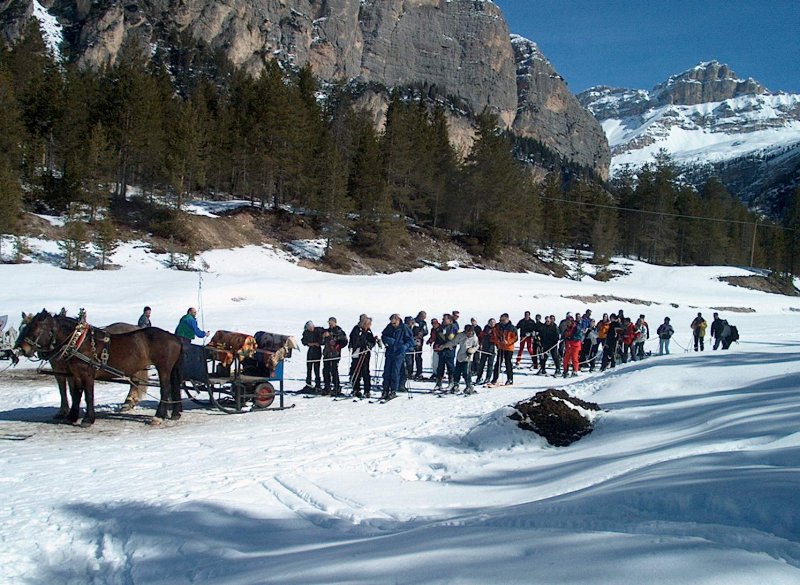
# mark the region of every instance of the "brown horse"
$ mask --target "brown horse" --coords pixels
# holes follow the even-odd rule
[[[120,334],[111,334],[71,318],[52,315],[43,309],[39,314],[33,317],[21,333],[15,347],[19,348],[29,358],[36,352],[41,359],[58,360],[63,363],[69,376],[73,379],[72,397],[73,403],[66,419],[71,422],[78,422],[81,392],[85,393],[86,413],[81,426],[90,426],[95,420],[94,395],[94,383],[103,367],[116,371],[129,379],[153,364],[158,372],[161,391],[161,397],[153,423],[158,424],[166,417],[168,404],[172,404],[172,419],[179,419],[181,412],[181,381],[182,345],[178,338],[168,332],[153,327]]]
[[[60,407],[54,418],[58,420],[65,419],[70,409],[69,398],[72,394],[74,382],[72,377],[67,373],[67,367],[62,360],[50,359],[49,362],[53,371],[60,394]],[[126,399],[120,408],[120,412],[126,412],[134,408],[146,393],[146,383],[132,383]],[[126,333],[140,329],[137,325],[120,322],[100,328],[108,333],[117,334]],[[98,369],[96,379],[103,381],[112,381],[114,378],[110,373]],[[32,320],[35,314],[22,312],[22,331]],[[140,381],[146,381],[148,376],[147,369],[135,373],[132,379]],[[62,309],[60,316],[66,316],[66,311]],[[79,321],[75,320],[76,326]]]

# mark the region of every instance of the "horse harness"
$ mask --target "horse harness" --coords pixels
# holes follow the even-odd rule
[[[124,373],[108,365],[110,336],[107,332],[103,331],[104,336],[100,341],[104,345],[98,357],[96,334],[98,330],[81,319],[76,325],[70,337],[61,344],[57,346],[55,333],[51,329],[49,345],[45,346],[39,336],[34,340],[26,336],[23,340],[33,347],[40,355],[41,359],[47,360],[66,361],[75,358],[91,366],[96,370],[103,370],[125,379],[130,379]],[[88,336],[91,346],[91,354],[87,355],[80,351],[80,347],[84,344]]]
[[[109,371],[116,374],[118,371],[108,366],[107,363],[109,355],[108,349],[110,344],[110,336],[107,332],[103,331],[104,336],[100,341],[104,344],[99,357],[97,354],[97,347],[96,334],[97,330],[84,321],[79,321],[70,337],[59,351],[55,355],[53,359],[66,361],[74,357],[90,365],[97,370],[101,369]],[[91,354],[87,355],[79,351],[86,339],[88,335],[91,346]]]

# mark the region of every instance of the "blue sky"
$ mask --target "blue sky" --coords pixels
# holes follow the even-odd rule
[[[752,77],[773,91],[800,93],[800,0],[495,0],[504,13],[511,31],[535,41],[575,93],[594,85],[607,85],[646,89],[701,62],[714,59],[727,64],[742,78]]]

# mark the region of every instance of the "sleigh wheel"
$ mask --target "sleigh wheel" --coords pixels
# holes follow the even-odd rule
[[[209,387],[208,393],[211,403],[218,409],[229,414],[237,414],[242,412],[244,388],[243,384],[239,382],[234,382],[228,387]]]
[[[263,409],[264,408],[268,408],[273,402],[275,398],[275,390],[271,383],[267,382],[258,384],[254,389],[253,394],[253,403],[254,407]]]

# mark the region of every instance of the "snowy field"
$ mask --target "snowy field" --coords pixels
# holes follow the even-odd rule
[[[383,405],[293,394],[304,385],[303,351],[286,364],[289,410],[228,415],[187,404],[183,419],[154,428],[146,424],[156,405],[151,398],[129,416],[114,413],[127,392],[123,386],[99,385],[99,421],[89,430],[49,422],[59,403],[53,380],[33,373],[30,361],[0,375],[0,584],[417,584],[800,584],[800,300],[730,287],[715,277],[748,273],[734,268],[660,268],[627,261],[629,274],[610,283],[460,269],[362,277],[329,275],[305,269],[266,247],[206,253],[202,287],[198,274],[168,270],[142,247],[126,246],[113,257],[119,271],[75,273],[40,264],[0,266],[0,312],[16,319],[21,311],[86,307],[91,323],[135,322],[145,304],[153,307],[153,324],[172,331],[187,307],[200,305],[204,329],[262,330],[299,335],[306,319],[322,324],[333,314],[348,333],[362,311],[372,315],[379,332],[394,311],[409,316],[424,308],[431,317],[458,308],[464,321],[475,315],[481,324],[507,310],[516,322],[525,310],[558,315],[590,307],[596,315],[623,308],[630,317],[644,312],[653,330],[668,315],[677,329],[672,354],[565,381],[517,372],[513,388],[481,389],[474,397],[433,397],[430,384],[413,382],[410,394]],[[508,406],[546,387],[560,387],[604,407],[594,432],[569,448],[554,448],[507,420]],[[699,310],[710,321],[714,306],[739,329],[742,339],[728,352],[685,353],[691,320]],[[594,294],[629,299],[599,301]]]

